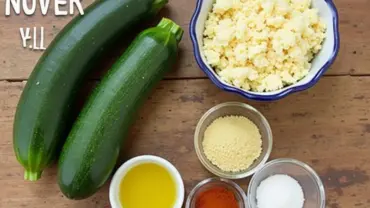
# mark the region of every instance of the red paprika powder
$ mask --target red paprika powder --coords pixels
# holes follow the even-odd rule
[[[199,195],[196,200],[195,205],[196,208],[239,208],[238,202],[233,192],[224,187],[217,186],[212,188],[211,188],[199,194]]]

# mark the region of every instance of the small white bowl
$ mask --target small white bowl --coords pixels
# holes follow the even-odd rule
[[[148,163],[153,163],[159,165],[164,168],[170,173],[173,178],[175,182],[176,186],[177,195],[175,204],[173,208],[181,208],[184,200],[184,194],[185,194],[183,181],[181,176],[177,169],[168,161],[164,159],[157,156],[147,155],[142,155],[144,156],[139,156],[131,159],[126,162],[118,169],[114,175],[110,185],[109,194],[110,203],[113,208],[122,208],[119,198],[119,189],[121,181],[125,176],[130,169],[138,165]]]
[[[207,62],[202,49],[203,41],[203,33],[205,25],[209,12],[212,10],[215,0],[198,0],[190,25],[190,34],[194,49],[194,55],[197,62],[202,71],[207,75],[216,86],[226,91],[236,93],[246,98],[256,100],[266,101],[277,100],[295,92],[306,90],[315,85],[332,64],[336,58],[339,51],[340,43],[339,28],[338,13],[333,1],[334,0],[312,0],[312,7],[318,9],[320,16],[327,25],[326,37],[323,43],[322,49],[320,51],[315,57],[308,75],[301,80],[294,84],[272,92],[254,92],[235,87],[222,80]]]

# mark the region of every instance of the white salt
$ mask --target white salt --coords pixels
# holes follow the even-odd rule
[[[269,177],[261,182],[257,190],[256,196],[257,198],[257,207],[260,208],[303,208],[304,202],[304,194],[302,188],[298,182],[298,181],[288,175],[278,174]]]

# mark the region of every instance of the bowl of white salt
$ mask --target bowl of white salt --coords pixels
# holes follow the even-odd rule
[[[320,178],[317,174],[311,167],[304,163],[294,159],[284,158],[273,160],[267,163],[253,175],[248,188],[248,204],[249,208],[325,208],[325,193],[323,184]]]

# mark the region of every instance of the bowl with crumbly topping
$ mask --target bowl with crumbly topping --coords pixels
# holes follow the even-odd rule
[[[221,103],[211,108],[201,117],[196,126],[194,134],[194,148],[198,158],[201,163],[208,171],[221,178],[234,179],[240,179],[248,177],[264,166],[270,155],[273,145],[273,137],[272,130],[268,121],[263,114],[253,107],[245,103],[235,102],[227,102]],[[227,119],[227,122],[220,122],[220,119]]]
[[[280,99],[292,93],[305,90],[315,85],[336,59],[339,49],[340,41],[338,23],[338,12],[332,0],[205,0],[198,0],[196,8],[190,24],[190,33],[193,44],[195,58],[202,71],[210,78],[213,83],[223,90],[236,93],[249,99],[270,101]]]

